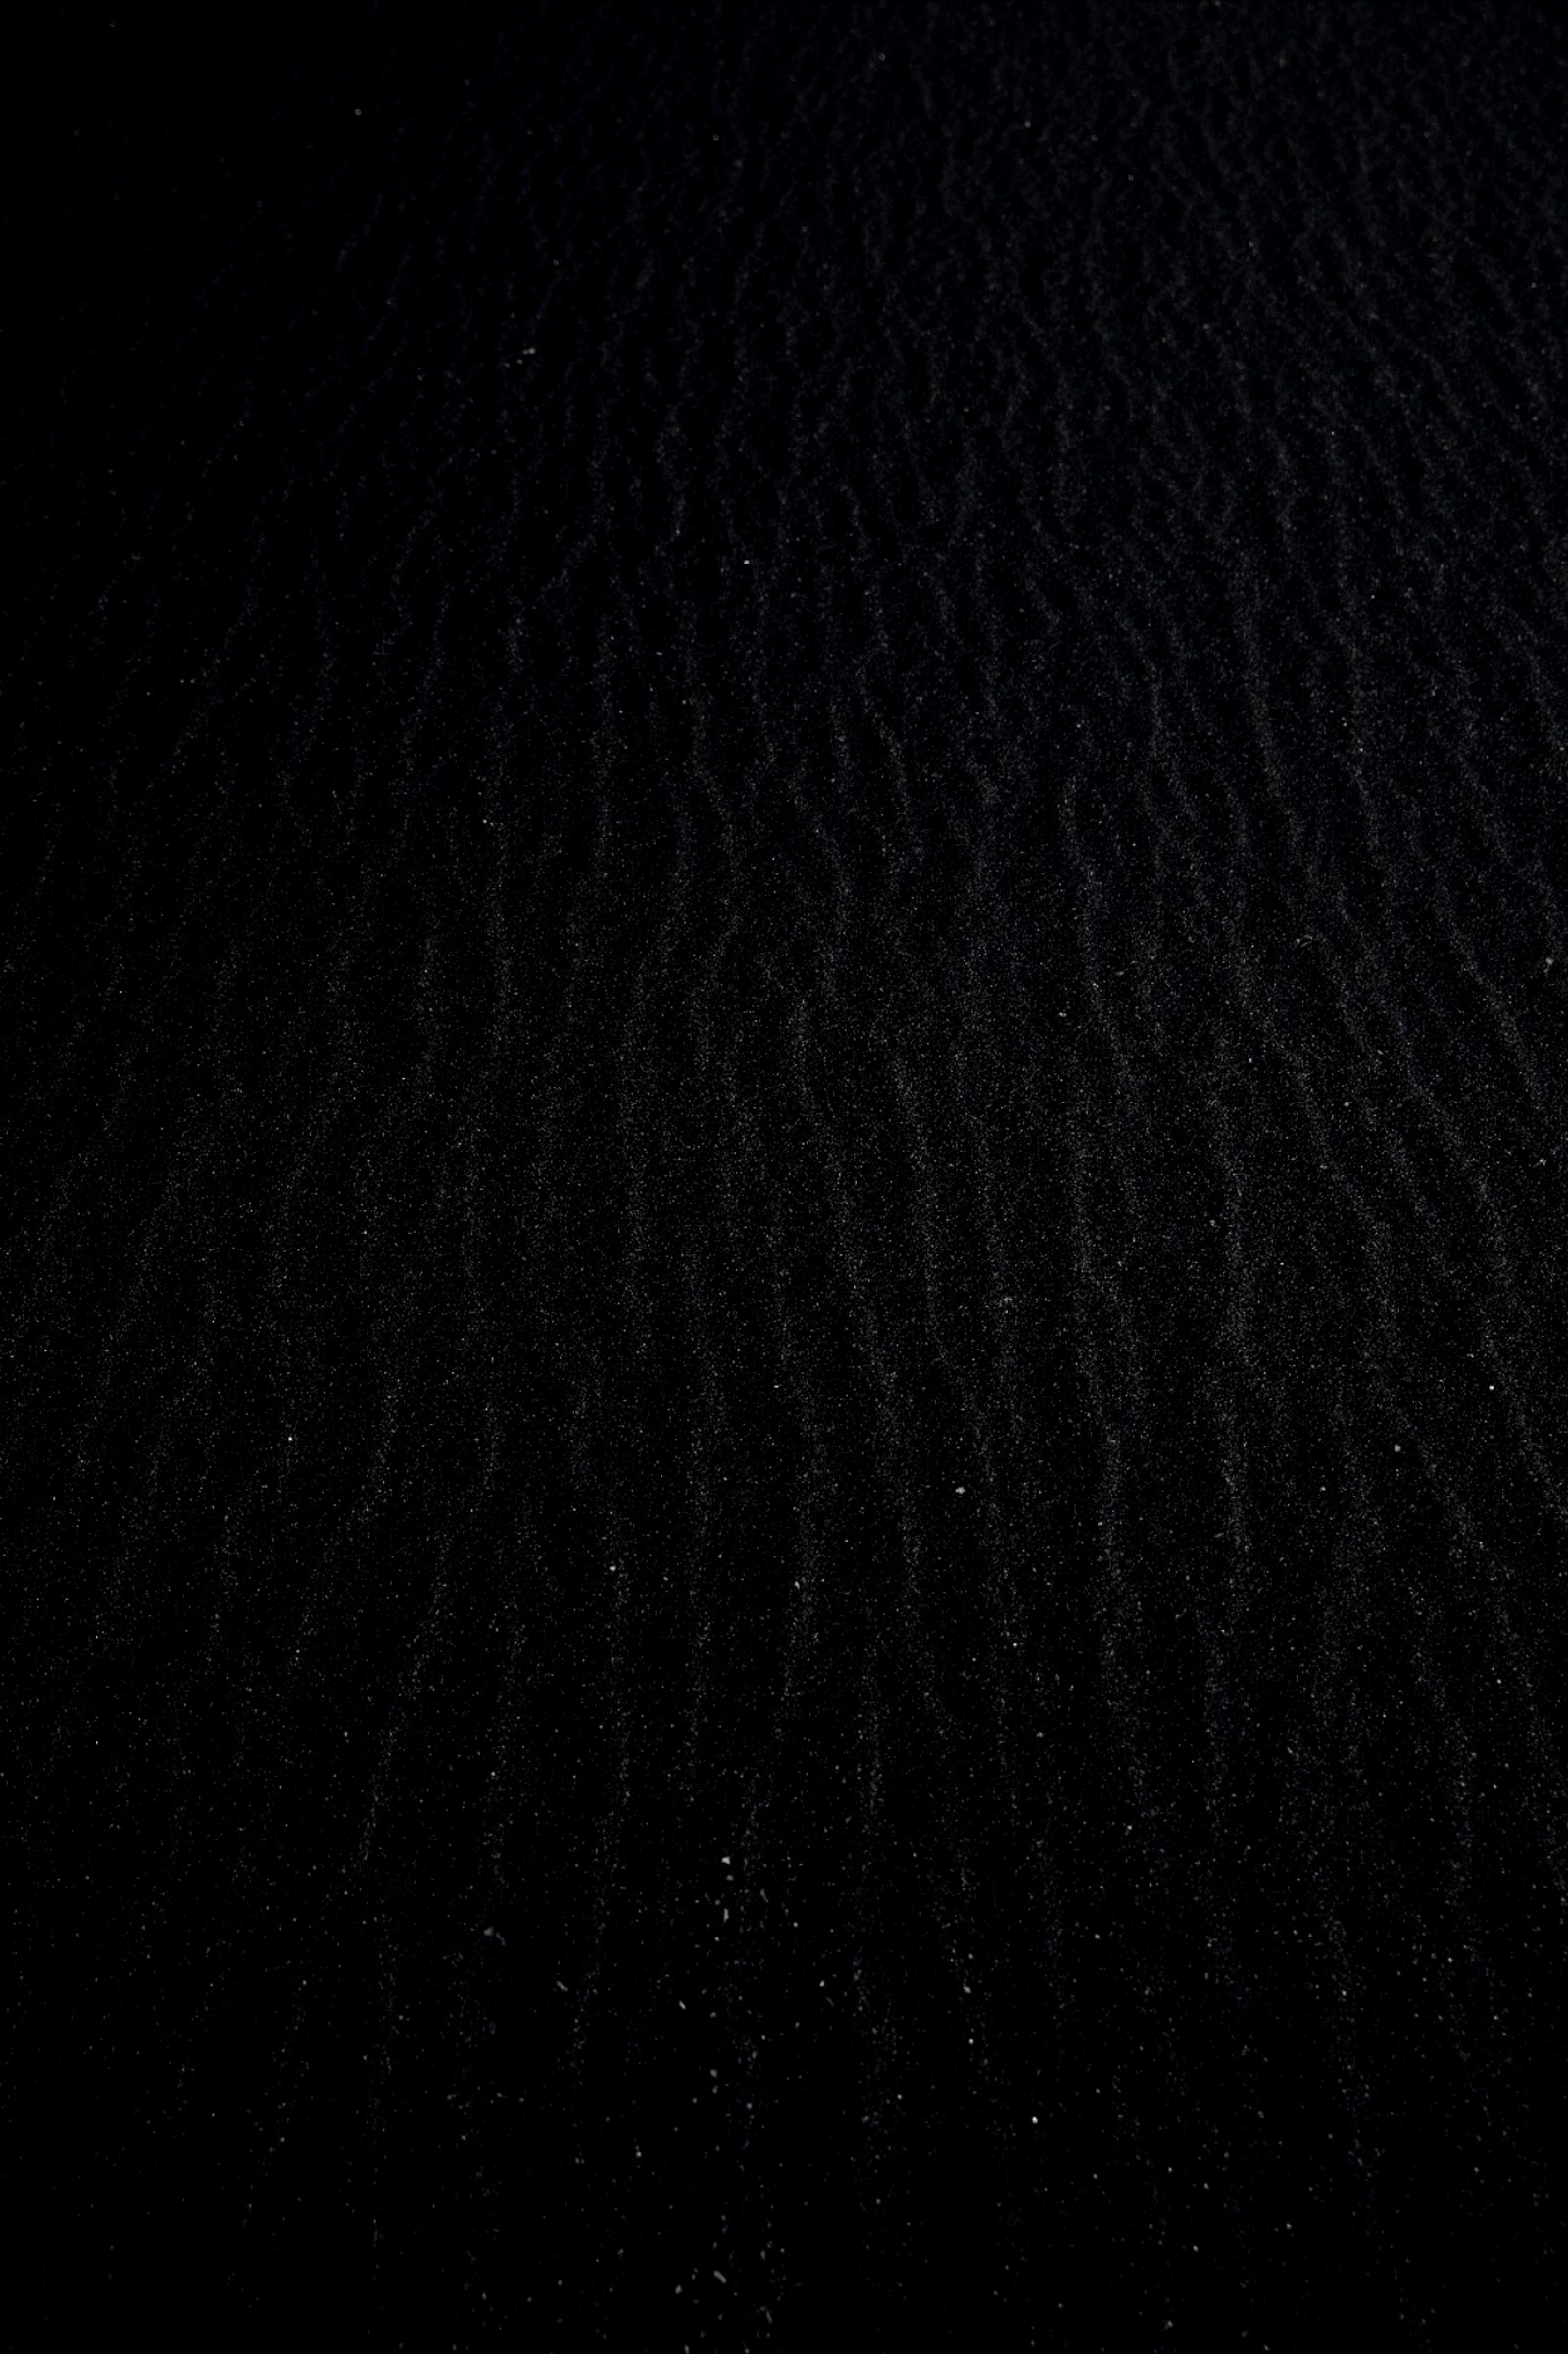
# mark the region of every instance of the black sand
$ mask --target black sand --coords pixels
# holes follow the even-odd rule
[[[1530,5],[801,6],[377,13],[181,42],[73,20],[11,105],[8,785],[3,813],[4,2101],[10,2292],[52,2345],[86,2324],[189,2344],[1051,2348],[1536,2347],[1564,2275],[1565,1012],[1567,62],[1554,11]]]

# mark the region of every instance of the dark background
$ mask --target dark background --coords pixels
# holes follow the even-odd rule
[[[1533,2347],[1564,2278],[1564,1184],[1566,72],[1556,11],[1529,5],[819,5],[349,10],[194,31],[62,10],[7,96],[4,966],[0,1729],[8,2294],[48,2332],[105,2319],[196,2345],[298,2333],[378,2345],[1315,2347],[1352,2324],[1380,2345]]]

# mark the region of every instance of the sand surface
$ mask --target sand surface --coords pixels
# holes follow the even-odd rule
[[[1504,5],[692,5],[323,12],[314,27],[70,23],[10,101],[5,798],[0,813],[3,2105],[10,2280],[62,2329],[110,2313],[172,2343],[424,2347],[1150,2349],[1543,2346],[1530,2302],[1565,2290],[1565,1284],[1568,63],[1553,10]]]

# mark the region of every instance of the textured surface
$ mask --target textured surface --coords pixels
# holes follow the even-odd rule
[[[380,2344],[901,2344],[916,2321],[964,2346],[1308,2346],[1353,2316],[1384,2345],[1533,2345],[1527,2299],[1564,2288],[1564,1352],[1566,66],[1551,11],[1530,6],[942,5],[537,9],[174,57],[133,30],[70,31],[14,142],[8,364],[28,423],[12,444],[4,869],[5,2078],[10,2210],[60,2320],[110,2294],[192,2336],[315,2314]]]

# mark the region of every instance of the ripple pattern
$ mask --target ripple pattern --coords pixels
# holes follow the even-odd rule
[[[52,241],[12,259],[17,388],[4,858],[0,1507],[9,1588],[4,1702],[8,2204],[27,2234],[74,2251],[39,2283],[62,2327],[105,2298],[158,2297],[179,2341],[320,2310],[352,2343],[759,2348],[858,2342],[1095,2348],[1315,2346],[1353,2317],[1385,2345],[1520,2346],[1564,2288],[1565,1901],[1568,514],[1568,64],[1553,11],[1436,0],[754,7],[454,9],[437,31],[366,8],[307,44],[268,30],[196,54],[205,99],[182,110],[155,36],[126,23],[44,80],[23,172]]]

